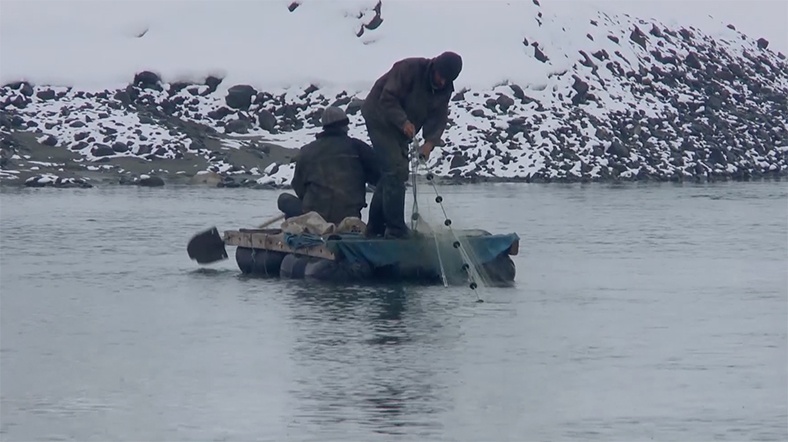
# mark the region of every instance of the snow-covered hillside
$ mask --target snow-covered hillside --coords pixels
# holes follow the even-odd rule
[[[154,13],[131,2],[103,1],[101,9],[79,10],[80,2],[51,3],[32,20],[21,17],[31,9],[3,9],[0,120],[5,162],[0,177],[17,177],[10,169],[25,167],[24,144],[14,134],[32,131],[40,144],[77,153],[87,168],[112,168],[114,159],[137,156],[151,162],[152,171],[169,159],[203,158],[208,169],[225,174],[259,175],[259,183],[287,184],[293,166],[262,153],[258,162],[235,162],[227,152],[265,142],[296,149],[313,138],[321,109],[330,104],[342,105],[351,115],[354,135],[367,140],[358,108],[372,82],[401,57],[436,55],[447,49],[463,54],[464,69],[457,83],[445,145],[435,150],[428,163],[437,175],[462,179],[512,179],[534,181],[632,179],[705,179],[783,174],[788,170],[788,68],[784,55],[770,50],[768,41],[743,35],[732,25],[710,19],[701,26],[669,26],[655,19],[612,14],[587,5],[570,7],[536,0],[481,2],[454,1],[420,2],[391,0],[211,2],[161,2]]]

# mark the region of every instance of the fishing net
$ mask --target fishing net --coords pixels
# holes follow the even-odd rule
[[[445,201],[433,174],[429,170],[425,161],[419,156],[418,149],[421,144],[418,139],[414,139],[410,151],[410,178],[408,196],[405,203],[411,205],[411,228],[435,244],[435,257],[438,261],[444,286],[449,286],[449,275],[461,274],[465,280],[466,286],[477,298],[477,302],[482,302],[484,293],[492,285],[488,268],[484,266],[475,249],[470,243],[472,237],[468,234],[469,230],[459,229],[446,206],[451,203]]]

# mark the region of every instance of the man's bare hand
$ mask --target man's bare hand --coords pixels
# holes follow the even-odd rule
[[[415,135],[416,129],[415,131],[415,127],[410,121],[406,121],[402,128],[402,129],[404,133],[408,138],[408,139],[412,139]]]
[[[419,149],[419,153],[420,157],[424,159],[428,159],[430,154],[434,147],[434,144],[431,142],[425,142]]]

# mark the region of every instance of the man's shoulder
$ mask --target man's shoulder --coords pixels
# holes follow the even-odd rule
[[[307,157],[313,155],[315,152],[320,140],[313,140],[302,146],[296,154],[301,158]]]
[[[422,57],[409,57],[401,59],[394,63],[393,67],[404,67],[409,68],[416,67],[420,67],[428,65],[430,61],[430,59]]]
[[[371,150],[371,146],[365,141],[359,138],[353,137],[349,137],[351,141],[353,144],[363,148],[370,148]]]
[[[429,63],[430,59],[425,57],[407,57],[399,60],[395,63],[413,63],[424,64]]]
[[[319,140],[313,140],[305,144],[300,148],[300,152],[303,153],[313,150],[318,143]]]

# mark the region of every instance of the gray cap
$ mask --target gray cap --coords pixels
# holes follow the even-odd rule
[[[345,112],[341,108],[334,106],[328,106],[324,111],[321,118],[321,123],[323,127],[332,126],[340,126],[349,124],[349,120]]]

